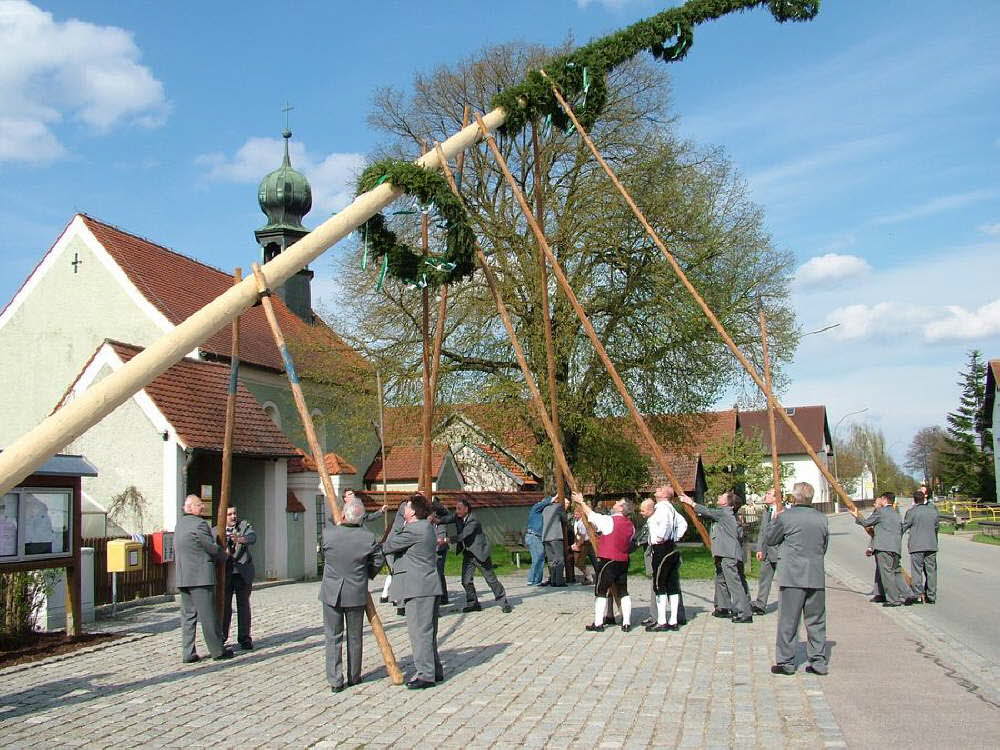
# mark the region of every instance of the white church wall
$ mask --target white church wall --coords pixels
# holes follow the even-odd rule
[[[82,233],[70,228],[26,285],[17,295],[0,318],[0,351],[18,353],[7,359],[0,371],[0,447],[8,445],[47,416],[104,338],[112,338],[144,346],[160,336],[164,327],[138,305],[99,256],[107,257],[103,250],[94,251],[93,240],[84,228]],[[80,262],[74,274],[74,254]]]

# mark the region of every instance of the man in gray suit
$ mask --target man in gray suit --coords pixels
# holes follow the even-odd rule
[[[385,579],[380,599],[381,604],[390,601],[390,590],[392,585],[393,573],[393,564],[388,561],[389,572]],[[401,529],[405,523],[404,518],[405,502],[401,502],[397,508],[390,532],[393,533]],[[400,602],[393,602],[398,610]],[[348,493],[353,497],[353,492]],[[401,611],[396,614],[403,614]]]
[[[199,661],[195,646],[196,627],[200,618],[203,637],[213,659],[217,660],[233,658],[233,650],[224,648],[215,611],[215,599],[216,563],[225,560],[226,554],[215,542],[208,522],[201,517],[203,502],[199,496],[191,494],[185,498],[182,516],[176,522],[174,536],[176,585],[180,594],[182,631],[182,659],[186,664]]]
[[[437,538],[433,526],[428,519],[430,507],[426,497],[416,493],[405,503],[403,528],[391,533],[382,547],[385,553],[397,555],[393,570],[393,580],[390,595],[393,599],[404,603],[407,626],[416,674],[406,685],[412,690],[432,687],[444,678],[437,645],[439,598],[443,593],[436,567]]]
[[[545,507],[542,512],[543,522],[542,539],[544,547],[545,558],[549,567],[549,579],[539,585],[545,586],[566,587],[565,574],[564,529],[566,521],[566,513],[564,502],[561,498],[553,497],[550,504]]]
[[[354,497],[344,505],[342,525],[327,523],[323,531],[322,552],[324,559],[324,571],[318,598],[323,604],[326,665],[326,673],[332,692],[340,692],[345,686],[342,670],[341,648],[346,626],[347,658],[347,686],[355,685],[361,681],[362,635],[369,580],[375,576],[384,560],[373,533],[361,526],[365,513],[363,504]]]
[[[924,603],[933,604],[937,597],[937,564],[936,559],[938,544],[939,513],[936,507],[928,503],[923,492],[917,489],[914,493],[914,504],[905,514],[901,529],[903,533],[909,532],[908,540],[912,577],[912,589],[915,597],[921,597]]]
[[[473,516],[471,506],[466,499],[461,498],[457,501],[455,514],[458,531],[458,545],[463,554],[462,573],[462,584],[466,594],[466,604],[462,612],[476,612],[482,609],[479,603],[474,580],[475,569],[478,567],[501,607],[504,613],[510,613],[512,608],[507,599],[504,587],[495,574],[491,558],[491,546],[478,519]]]
[[[752,611],[742,571],[743,551],[740,526],[735,514],[740,500],[734,492],[728,491],[718,496],[717,507],[713,509],[698,503],[685,495],[680,499],[693,508],[699,515],[713,519],[710,538],[716,569],[716,608],[712,615],[718,617],[731,617],[733,623],[752,623]]]
[[[765,614],[772,582],[780,557],[780,546],[768,545],[764,542],[768,527],[772,521],[776,506],[779,502],[772,487],[767,491],[764,497],[765,507],[760,520],[757,539],[756,557],[761,564],[758,582],[757,597],[750,603],[753,614],[761,615]]]
[[[795,504],[786,511],[780,501],[774,505],[774,516],[763,539],[765,545],[782,546],[781,569],[778,574],[780,593],[779,616],[776,639],[776,664],[771,667],[772,674],[793,675],[795,671],[794,659],[799,623],[804,619],[807,640],[806,651],[809,662],[805,671],[819,675],[826,675],[828,670],[826,647],[825,571],[824,560],[829,541],[828,521],[823,514],[812,506],[814,490],[810,483],[800,482],[793,486]]]
[[[254,528],[247,520],[239,518],[237,508],[231,505],[227,510],[227,519],[225,533],[227,552],[224,606],[222,630],[223,643],[228,640],[233,613],[232,600],[235,594],[237,605],[238,629],[238,642],[244,650],[252,650],[250,597],[255,574],[255,568],[250,548],[256,541],[257,537]]]
[[[877,594],[875,600],[883,600],[882,607],[897,607],[903,604],[907,592],[901,590],[896,574],[901,554],[901,520],[898,512],[892,505],[892,499],[888,493],[884,493],[875,499],[875,508],[867,518],[863,518],[859,511],[854,511],[855,522],[863,527],[875,529],[871,547],[876,558],[877,574]]]

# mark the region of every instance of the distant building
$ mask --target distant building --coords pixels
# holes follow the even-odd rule
[[[997,488],[997,497],[1000,498],[1000,428],[1000,399],[997,394],[1000,390],[1000,359],[989,360],[986,370],[986,381],[984,405],[982,415],[984,427],[992,430],[995,481]]]

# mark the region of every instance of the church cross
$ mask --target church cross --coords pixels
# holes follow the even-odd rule
[[[84,262],[78,257],[78,252],[74,252],[74,258],[71,262],[72,267],[73,265],[74,270],[74,274],[78,273],[78,266]]]
[[[283,106],[281,110],[284,114],[285,118],[285,131],[289,130],[289,117],[288,113],[295,108],[286,101],[285,105]]]

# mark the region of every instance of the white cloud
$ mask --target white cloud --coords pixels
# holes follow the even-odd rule
[[[925,338],[932,342],[940,341],[980,339],[1000,335],[1000,298],[971,311],[960,306],[952,305],[945,308],[946,313],[943,319],[932,322],[925,326],[924,331]]]
[[[912,333],[933,317],[933,313],[924,307],[907,303],[887,302],[880,302],[873,305],[855,304],[834,309],[826,317],[827,324],[840,323],[839,327],[832,331],[833,336],[841,341],[900,336]]]
[[[816,285],[821,283],[836,282],[871,272],[871,266],[862,258],[856,255],[837,254],[832,252],[823,255],[811,258],[797,269],[795,276],[796,283],[806,287]]]
[[[612,9],[619,9],[633,1],[631,0],[577,0],[578,7],[585,9],[591,5],[603,5]]]
[[[332,153],[325,155],[311,154],[302,142],[292,141],[289,149],[291,162],[294,168],[303,173],[309,180],[313,195],[313,206],[312,215],[329,214],[340,210],[354,198],[354,181],[365,165],[364,155],[354,153]],[[208,168],[208,178],[215,180],[242,183],[256,183],[281,164],[283,153],[283,140],[279,138],[250,137],[230,158],[220,152],[196,156],[195,163]]]
[[[145,66],[139,64],[140,52],[130,33],[117,27],[99,26],[81,20],[55,21],[52,15],[24,0],[0,0],[0,112],[17,113],[16,117],[0,117],[0,161],[46,162],[61,157],[65,151],[54,129],[66,120],[78,121],[100,134],[124,122],[153,127],[163,123],[169,108],[162,85]]]
[[[991,199],[998,195],[998,191],[991,189],[983,189],[962,193],[936,197],[903,211],[874,218],[871,222],[874,225],[882,225],[900,223],[914,219],[941,213],[961,207],[969,204]]]
[[[978,231],[989,236],[1000,236],[1000,222],[997,223],[985,224],[978,227]]]

